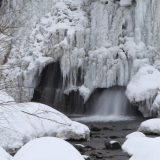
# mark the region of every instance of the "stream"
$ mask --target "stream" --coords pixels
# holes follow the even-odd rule
[[[90,160],[100,160],[98,159],[105,160],[128,160],[129,158],[129,156],[120,149],[114,150],[110,150],[106,149],[105,144],[106,141],[118,141],[121,145],[124,143],[126,135],[127,135],[137,130],[138,127],[143,120],[144,119],[134,119],[136,120],[131,120],[116,122],[85,122],[86,125],[90,128],[91,132],[91,136],[90,141],[86,142],[87,141],[68,141],[74,145],[79,144],[86,146],[83,148],[84,147],[77,148],[81,153],[82,155],[86,155],[90,157]]]

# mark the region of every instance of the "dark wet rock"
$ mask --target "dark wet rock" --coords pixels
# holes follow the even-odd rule
[[[95,149],[93,146],[89,145],[88,145],[84,148],[88,149],[93,150]]]
[[[101,128],[97,127],[98,126],[91,125],[90,129],[91,131],[95,131],[96,132],[101,131]]]
[[[91,158],[89,156],[85,155],[83,155],[83,158],[86,160],[91,160]]]
[[[113,129],[108,127],[104,127],[103,130],[113,130]]]
[[[96,154],[96,158],[101,159],[104,157],[100,154]]]
[[[121,129],[125,131],[132,130],[131,128],[123,128],[125,129]]]
[[[112,139],[116,139],[120,137],[116,136],[110,136],[109,138]]]
[[[74,144],[74,147],[80,152],[85,152],[85,146],[81,144]]]
[[[121,146],[119,142],[117,141],[106,141],[105,144],[106,149],[113,150],[121,149]]]

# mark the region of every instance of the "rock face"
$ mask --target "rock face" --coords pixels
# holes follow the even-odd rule
[[[28,2],[20,2],[17,0],[10,0],[10,5],[5,4],[6,11],[11,8],[15,10],[22,10],[21,14],[17,13],[11,25],[20,25],[24,27],[15,28],[10,31],[13,35],[12,40],[12,46],[8,52],[1,54],[3,60],[4,54],[7,58],[3,62],[2,70],[0,74],[0,78],[7,91],[11,93],[16,100],[21,102],[28,101],[32,99],[35,87],[38,85],[40,75],[45,66],[49,63],[59,61],[63,79],[63,84],[65,87],[65,92],[69,92],[76,88],[77,89],[78,74],[81,69],[81,77],[82,83],[80,92],[86,100],[95,88],[108,88],[115,85],[126,86],[141,67],[148,64],[155,68],[159,73],[160,31],[159,25],[160,21],[160,5],[159,0],[152,1],[148,0],[122,0],[118,1],[96,0],[66,0],[60,1],[54,0],[42,0],[41,2],[32,0]],[[136,103],[140,106],[140,110],[148,116],[151,110],[151,107],[145,107],[148,100],[145,96],[141,102],[135,100],[130,102]],[[151,97],[153,102],[155,97]]]

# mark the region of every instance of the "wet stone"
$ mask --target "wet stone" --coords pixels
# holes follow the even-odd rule
[[[117,141],[106,141],[105,144],[106,149],[110,150],[114,150],[121,149],[121,146],[119,142]]]

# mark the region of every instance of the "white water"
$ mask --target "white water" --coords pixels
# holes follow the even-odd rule
[[[92,105],[93,109],[91,113],[94,115],[108,116],[112,115],[113,116],[123,116],[128,115],[129,111],[129,104],[125,94],[125,90],[121,88],[110,88],[112,89],[107,89],[103,91],[99,94],[97,95],[96,102]]]
[[[89,116],[74,118],[72,118],[73,120],[81,122],[110,122],[123,121],[127,121],[136,119],[136,117],[132,116],[112,116],[114,115],[106,116],[100,116],[96,115],[98,116],[94,115],[96,116]]]
[[[97,121],[95,122],[102,121],[100,122],[111,121],[121,121],[134,119],[134,113],[133,108],[131,108],[130,104],[125,94],[125,88],[123,87],[111,87],[113,88],[105,89],[106,90],[100,89],[96,90],[89,100],[89,101],[87,105],[88,109],[87,111],[88,115],[76,118],[74,118],[74,120],[91,122]]]

